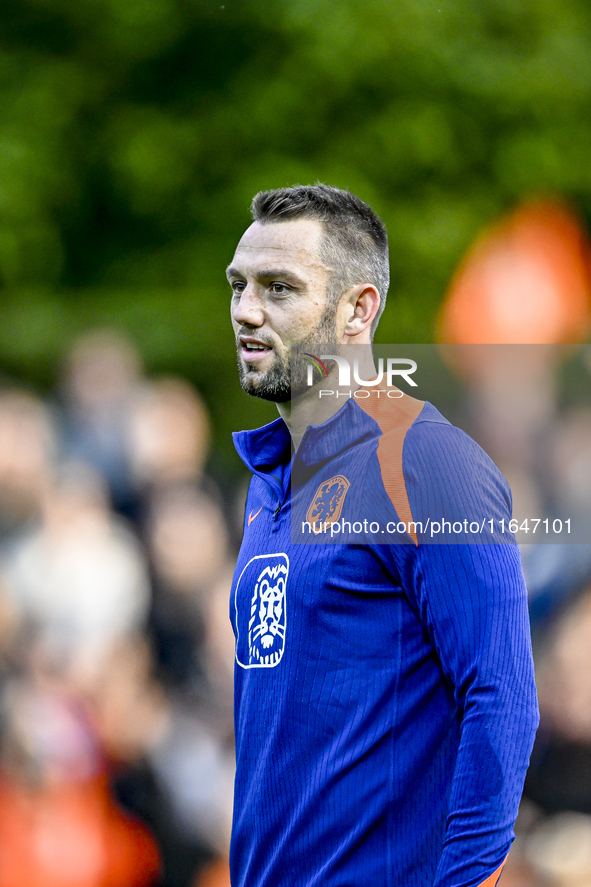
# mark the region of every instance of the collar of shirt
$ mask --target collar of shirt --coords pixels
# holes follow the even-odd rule
[[[366,440],[380,436],[381,432],[377,423],[350,398],[337,413],[320,425],[311,425],[307,428],[297,453],[297,461],[307,468],[316,468],[348,449]],[[284,420],[280,418],[258,429],[233,433],[234,443],[238,453],[249,469],[256,474],[262,474],[268,477],[279,466],[288,464],[292,455],[291,437]]]

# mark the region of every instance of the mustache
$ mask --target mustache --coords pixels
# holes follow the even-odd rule
[[[238,348],[240,345],[240,337],[251,338],[255,338],[259,342],[270,347],[274,347],[272,340],[270,340],[268,336],[254,333],[250,330],[241,328],[236,334],[236,344]]]

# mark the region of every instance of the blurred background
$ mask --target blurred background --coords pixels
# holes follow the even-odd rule
[[[503,411],[509,383],[480,364],[456,367],[467,394],[461,404],[450,398],[448,414],[482,442],[507,475],[521,504],[563,517],[575,510],[591,523],[591,353],[589,348],[591,180],[591,7],[583,0],[399,0],[340,0],[224,0],[4,0],[0,8],[0,840],[0,887],[228,887],[227,854],[233,779],[232,710],[233,641],[227,615],[231,567],[240,538],[247,477],[231,445],[230,430],[256,426],[276,417],[273,405],[245,397],[238,386],[224,270],[249,219],[248,206],[256,190],[319,180],[354,191],[381,214],[390,235],[392,290],[377,342],[524,342],[557,346],[553,360],[531,365],[512,397],[511,428]],[[591,555],[588,546],[524,546],[543,717],[505,882],[516,887],[591,886]]]

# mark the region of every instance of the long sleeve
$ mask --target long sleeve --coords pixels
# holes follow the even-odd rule
[[[436,887],[472,887],[481,883],[502,864],[514,836],[513,828],[538,720],[525,593],[518,552],[515,547],[490,545],[452,545],[423,547],[415,563],[415,589],[422,618],[441,661],[444,672],[452,684],[461,720],[461,736],[449,804],[444,846],[435,881]]]
[[[449,803],[444,845],[433,887],[477,887],[503,863],[514,835],[513,829],[538,720],[525,585],[518,546],[499,534],[499,542],[484,534],[476,542],[463,544],[432,544],[426,534],[410,554],[406,567],[405,587],[418,612],[453,690],[461,725],[461,735]],[[511,518],[511,497],[506,483],[492,462],[472,440],[452,426],[439,426],[439,434],[419,437],[408,456],[405,472],[413,516],[423,521],[446,517],[479,522]]]

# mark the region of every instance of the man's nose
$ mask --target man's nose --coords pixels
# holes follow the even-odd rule
[[[261,300],[254,286],[248,285],[240,295],[239,299],[235,300],[232,307],[232,316],[235,323],[242,325],[254,327],[259,327],[263,325],[264,321],[264,314]]]

